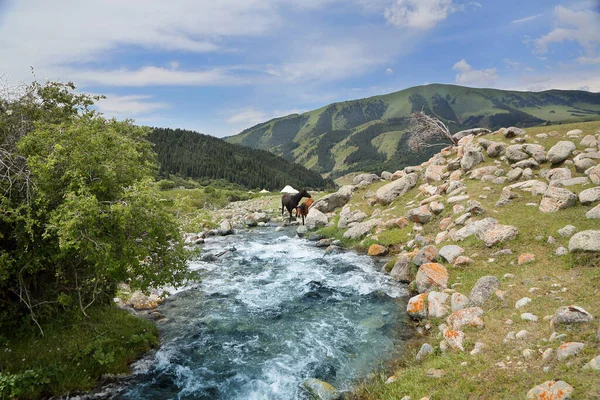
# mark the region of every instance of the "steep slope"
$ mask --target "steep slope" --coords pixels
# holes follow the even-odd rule
[[[250,188],[274,190],[279,190],[288,184],[297,188],[304,187],[314,189],[321,189],[334,186],[333,182],[324,179],[316,172],[295,164],[267,151],[254,149],[229,143],[217,138],[191,131],[176,129],[154,128],[148,139],[155,145],[153,149],[157,152],[162,175],[167,176],[171,174],[194,179],[223,179]]]
[[[452,85],[433,84],[364,99],[336,103],[302,114],[294,114],[265,122],[245,130],[239,134],[225,139],[230,142],[270,151],[331,177],[339,176],[348,172],[361,170],[374,171],[385,169],[397,169],[403,166],[420,163],[440,149],[432,148],[422,154],[410,153],[406,145],[410,113],[422,110],[445,121],[453,132],[474,127],[487,127],[494,130],[504,126],[530,126],[553,122],[578,121],[600,119],[600,94],[581,91],[567,91],[553,90],[542,92],[525,92],[470,88]]]

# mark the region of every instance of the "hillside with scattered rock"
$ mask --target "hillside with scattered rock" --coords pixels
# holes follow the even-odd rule
[[[600,300],[600,122],[524,129],[504,128],[488,133],[463,135],[457,146],[445,148],[424,163],[391,173],[357,175],[352,183],[316,201],[309,211],[306,226],[297,227],[297,233],[334,252],[348,246],[366,252],[381,262],[381,269],[402,284],[407,284],[412,294],[407,300],[407,310],[417,335],[405,350],[403,357],[360,384],[350,398],[365,399],[501,399],[514,398],[541,399],[587,399],[600,397]],[[238,208],[220,215],[227,218],[233,229],[245,227],[262,215],[243,213]],[[258,212],[277,210],[277,198],[255,207],[243,209]],[[271,221],[282,221],[277,212],[270,214]]]

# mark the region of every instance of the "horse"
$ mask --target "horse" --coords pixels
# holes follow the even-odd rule
[[[314,202],[314,201],[311,197],[297,207],[297,213],[296,211],[297,216],[302,216],[302,224],[304,225],[305,218],[308,214],[309,209],[310,207]]]
[[[293,195],[287,194],[283,195],[281,200],[282,206],[282,215],[284,215],[284,210],[287,209],[289,213],[289,222],[293,221],[292,220],[292,210],[296,210],[300,201],[303,197],[311,198],[311,195],[304,189]]]

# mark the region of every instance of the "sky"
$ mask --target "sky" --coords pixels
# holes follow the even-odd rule
[[[600,92],[600,0],[504,0],[500,1],[424,0],[110,0],[99,1],[63,0],[0,0],[0,79],[8,87],[41,79],[73,81],[80,92],[107,96],[97,106],[107,117],[130,118],[143,125],[189,129],[220,137],[232,135],[271,118],[315,109],[333,102],[385,94],[418,85],[438,83],[517,90],[578,89]]]

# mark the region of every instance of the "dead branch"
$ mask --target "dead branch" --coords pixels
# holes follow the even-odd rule
[[[440,120],[426,114],[423,111],[412,113],[411,120],[411,136],[408,141],[408,145],[411,150],[417,152],[429,147],[444,146],[448,145],[450,143],[456,145],[457,143],[450,132],[447,126]],[[444,142],[431,143],[440,139]]]

